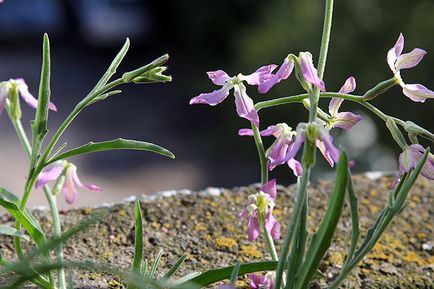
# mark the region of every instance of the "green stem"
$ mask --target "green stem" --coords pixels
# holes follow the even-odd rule
[[[43,189],[48,201],[53,220],[54,237],[61,237],[61,225],[56,202],[55,198],[52,193],[48,186],[44,186]],[[6,109],[9,115],[11,121],[15,129],[19,139],[22,146],[25,151],[28,158],[31,158],[32,150],[30,143],[26,134],[24,130],[20,119],[16,119],[11,116],[9,107],[7,102]],[[65,277],[63,268],[58,269],[58,284],[60,289],[65,289]],[[57,260],[63,261],[63,252],[62,245],[60,242],[56,249]],[[15,245],[19,256],[23,256],[20,240],[15,240]],[[54,284],[54,279],[50,278],[50,283]],[[18,230],[20,225],[17,221]]]
[[[52,151],[60,138],[66,129],[79,113],[90,103],[94,100],[94,98],[115,87],[125,82],[120,78],[110,83],[109,83],[100,89],[86,96],[83,100],[79,102],[73,110],[63,122],[56,132],[48,145],[46,149],[40,158],[38,164],[31,175],[28,179],[25,186],[25,190],[23,196],[21,200],[21,204],[20,208],[23,209],[27,202],[31,191],[36,181],[37,177],[42,170],[49,155]]]
[[[270,233],[265,227],[265,223],[263,221],[262,228],[261,228],[264,233],[264,234],[268,248],[268,250],[273,261],[277,261],[278,259],[278,257],[274,242],[274,241]]]
[[[310,167],[306,167],[308,168],[304,168],[297,190],[297,197],[295,202],[295,206],[290,218],[285,236],[284,241],[280,250],[279,261],[277,265],[276,272],[276,278],[275,289],[281,288],[284,266],[287,259],[288,254],[291,240],[297,224],[299,224],[307,194],[307,187],[310,176]]]
[[[268,161],[266,155],[266,154],[260,133],[258,128],[253,124],[252,125],[253,134],[258,153],[259,159],[260,159],[261,175],[261,183],[264,184],[269,181],[268,180]]]

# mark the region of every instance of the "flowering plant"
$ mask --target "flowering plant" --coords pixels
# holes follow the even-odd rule
[[[351,212],[352,232],[350,246],[342,269],[328,288],[338,288],[351,271],[374,246],[390,223],[406,205],[409,192],[419,174],[430,180],[434,180],[434,157],[429,148],[419,143],[421,137],[430,143],[434,143],[434,134],[412,122],[389,116],[369,102],[395,85],[401,86],[403,94],[415,102],[423,102],[434,97],[434,92],[420,84],[407,84],[402,80],[401,71],[416,66],[426,54],[424,50],[417,48],[408,53],[403,53],[404,37],[401,33],[396,43],[388,52],[386,59],[394,77],[379,83],[362,95],[351,94],[356,90],[356,79],[351,75],[338,92],[329,92],[323,79],[331,31],[332,21],[333,0],[326,0],[325,18],[318,65],[314,66],[313,55],[309,52],[301,52],[297,55],[290,53],[276,72],[277,65],[272,64],[263,66],[249,76],[239,75],[233,79],[221,70],[207,73],[214,84],[222,85],[222,89],[211,93],[201,94],[191,99],[190,104],[201,104],[216,105],[226,97],[230,88],[234,86],[238,115],[248,120],[252,127],[239,130],[239,136],[253,136],[259,156],[262,186],[259,192],[248,197],[247,206],[238,216],[248,218],[247,233],[249,240],[256,240],[262,233],[273,263],[242,264],[243,274],[251,272],[268,271],[266,276],[255,274],[250,275],[250,288],[281,289],[279,288],[300,289],[309,288],[322,260],[331,244],[343,207],[346,196]],[[360,240],[357,196],[353,189],[351,177],[351,168],[356,164],[350,160],[346,151],[335,144],[330,132],[336,129],[350,130],[354,125],[363,120],[363,116],[348,112],[339,112],[340,106],[344,100],[355,102],[366,108],[384,121],[393,138],[403,151],[399,157],[399,174],[388,192],[389,200],[386,206],[378,215],[373,227],[367,232],[362,242]],[[306,228],[308,212],[308,197],[307,188],[312,170],[316,162],[316,152],[317,148],[332,167],[336,165],[336,186],[330,198],[326,213],[314,236],[309,236]],[[269,181],[269,172],[281,164],[287,164],[298,179],[295,204],[291,215],[287,217],[287,229],[283,236],[283,242],[278,253],[273,240],[280,238],[280,223],[272,215],[273,208],[280,205],[276,202],[275,179]],[[294,131],[287,123],[272,124],[261,131],[259,110],[300,102],[309,110],[309,120],[298,123]],[[293,71],[304,93],[255,103],[247,94],[247,89],[242,82],[258,87],[259,94],[267,94],[273,86],[290,77]],[[274,136],[276,141],[266,150],[262,141],[262,136]],[[319,99],[330,99],[327,113],[319,107]],[[407,133],[409,139],[405,138],[403,132]],[[302,150],[301,159],[297,153]],[[219,280],[210,278],[209,282]]]

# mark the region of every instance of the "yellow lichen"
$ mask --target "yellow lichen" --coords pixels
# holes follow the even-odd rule
[[[216,240],[216,244],[218,247],[231,249],[237,245],[237,243],[234,239],[225,237],[218,237]]]
[[[412,262],[418,264],[420,266],[426,265],[426,264],[425,260],[420,257],[417,253],[413,251],[409,251],[407,255],[403,257],[403,260],[407,262]]]
[[[208,226],[204,223],[202,222],[198,222],[200,223],[197,223],[194,230],[197,231],[206,231],[208,230]]]
[[[235,230],[235,226],[234,228],[233,224],[228,224],[224,227],[226,227],[226,229],[232,232],[236,231]]]
[[[158,229],[162,226],[157,222],[155,221],[151,223],[151,227],[157,229]]]
[[[260,258],[262,257],[262,253],[258,250],[257,246],[253,245],[247,246],[249,245],[242,245],[241,248],[241,253],[246,256],[256,258]]]
[[[339,265],[343,265],[345,259],[343,254],[340,252],[331,252],[329,257],[328,259],[331,264]]]

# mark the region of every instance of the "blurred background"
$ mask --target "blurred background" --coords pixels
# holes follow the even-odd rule
[[[177,158],[172,160],[145,152],[122,151],[101,153],[71,159],[79,168],[78,173],[84,183],[96,183],[104,188],[103,196],[81,190],[76,206],[118,201],[130,195],[176,189],[201,189],[209,186],[226,187],[245,185],[258,182],[260,177],[256,150],[252,138],[236,136],[238,129],[248,126],[247,122],[236,115],[232,96],[216,107],[204,105],[188,106],[189,99],[203,92],[209,92],[217,88],[206,77],[205,71],[223,69],[231,75],[250,73],[262,65],[273,63],[280,64],[288,53],[311,50],[317,62],[323,19],[323,1],[317,0],[229,0],[211,1],[189,0],[180,1],[98,0],[6,0],[0,7],[0,80],[21,77],[25,79],[33,94],[37,95],[41,61],[42,33],[49,32],[52,48],[52,100],[60,111],[50,114],[49,127],[52,132],[83,97],[91,90],[127,37],[131,38],[131,48],[119,70],[119,74],[147,63],[165,53],[170,53],[168,73],[175,79],[171,84],[129,85],[121,88],[124,93],[89,107],[74,121],[62,139],[71,148],[92,140],[98,141],[120,137],[154,142],[173,151]],[[336,1],[331,43],[325,78],[328,90],[337,91],[348,76],[355,75],[358,87],[355,93],[362,94],[377,83],[392,76],[386,62],[386,54],[402,31],[405,37],[405,53],[418,46],[430,52],[417,67],[403,72],[403,79],[408,83],[420,83],[434,89],[434,2],[430,0],[341,0]],[[396,170],[399,148],[392,142],[385,126],[367,111],[348,102],[341,108],[362,114],[366,118],[349,132],[334,131],[336,143],[344,145],[357,164],[353,171]],[[6,114],[0,115],[0,185],[17,194],[22,190],[28,164]],[[395,87],[372,102],[386,113],[413,121],[433,131],[433,102],[414,103],[403,95],[399,87]],[[286,122],[294,128],[299,121],[307,121],[307,111],[299,104],[261,112],[262,127],[279,122]],[[248,94],[257,101],[303,92],[293,77],[273,88],[268,95],[259,95],[254,87],[248,87]],[[272,175],[282,184],[292,184],[295,180],[287,166],[275,168]],[[334,173],[319,156],[320,167],[315,170],[314,177],[330,177]],[[23,123],[28,130],[34,111],[23,103]],[[34,192],[30,205],[46,205],[41,192]],[[320,104],[326,109],[328,100]],[[62,199],[61,207],[67,208]],[[273,141],[266,139],[267,146]]]

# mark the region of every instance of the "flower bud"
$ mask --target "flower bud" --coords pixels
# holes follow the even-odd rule
[[[403,135],[397,126],[395,122],[392,118],[388,118],[386,121],[386,125],[389,130],[390,131],[393,138],[397,143],[403,150],[408,147],[408,146]]]
[[[163,72],[168,68],[164,66],[159,66],[148,71],[133,79],[132,81],[137,84],[146,83],[162,83],[169,82],[173,79],[172,78],[171,76],[164,75]]]
[[[169,54],[166,54],[156,59],[150,63],[144,66],[132,71],[124,73],[122,77],[122,80],[126,83],[128,83],[132,81],[137,77],[141,76],[143,74],[155,68],[159,67],[167,62],[169,58]]]
[[[399,82],[398,78],[394,77],[392,78],[387,80],[379,83],[373,88],[367,91],[363,96],[363,100],[367,100],[365,101],[371,100],[378,96],[378,95],[382,94],[395,85],[399,83]]]

